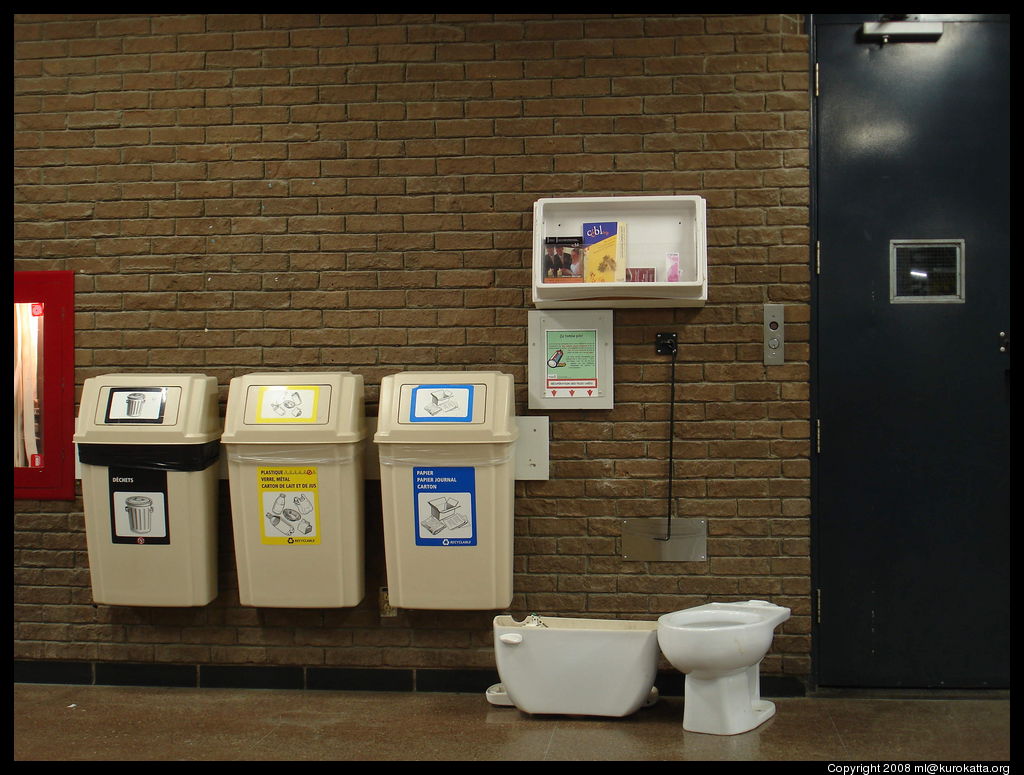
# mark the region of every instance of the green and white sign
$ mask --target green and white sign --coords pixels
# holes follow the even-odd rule
[[[574,409],[612,409],[614,404],[614,375],[612,310],[588,310],[529,310],[528,315],[529,366],[529,408],[536,409],[569,410]]]
[[[547,358],[545,385],[547,394],[553,398],[570,398],[578,395],[593,395],[599,387],[598,368],[598,339],[596,330],[549,330],[545,332]]]

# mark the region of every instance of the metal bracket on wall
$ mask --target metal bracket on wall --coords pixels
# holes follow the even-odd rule
[[[671,536],[665,539],[666,529],[664,520],[655,518],[635,518],[622,520],[621,525],[621,552],[623,559],[634,561],[705,561],[707,557],[707,520],[702,518],[673,518]]]
[[[378,597],[379,616],[382,618],[392,618],[398,616],[398,611],[390,604],[388,591],[388,587],[380,587]]]

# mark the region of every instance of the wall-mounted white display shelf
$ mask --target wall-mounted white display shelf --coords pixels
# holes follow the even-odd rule
[[[706,202],[701,196],[647,196],[548,198],[537,200],[534,206],[532,297],[536,308],[686,307],[703,306],[707,299]],[[575,263],[571,270],[552,268],[560,261],[549,258],[549,243],[558,238],[555,251],[567,255],[573,253],[572,238],[583,238],[584,224],[617,223],[621,250],[619,261],[625,264],[626,273],[619,266],[619,279],[603,282],[586,282],[584,262]]]

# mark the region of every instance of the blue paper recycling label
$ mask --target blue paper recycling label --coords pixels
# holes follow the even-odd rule
[[[413,490],[415,509],[414,524],[415,543],[419,546],[475,546],[477,542],[475,496],[475,469],[471,467],[413,467]]]

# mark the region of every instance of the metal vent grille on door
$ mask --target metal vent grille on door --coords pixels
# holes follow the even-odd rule
[[[960,303],[964,301],[964,240],[890,240],[890,299],[892,303]]]

